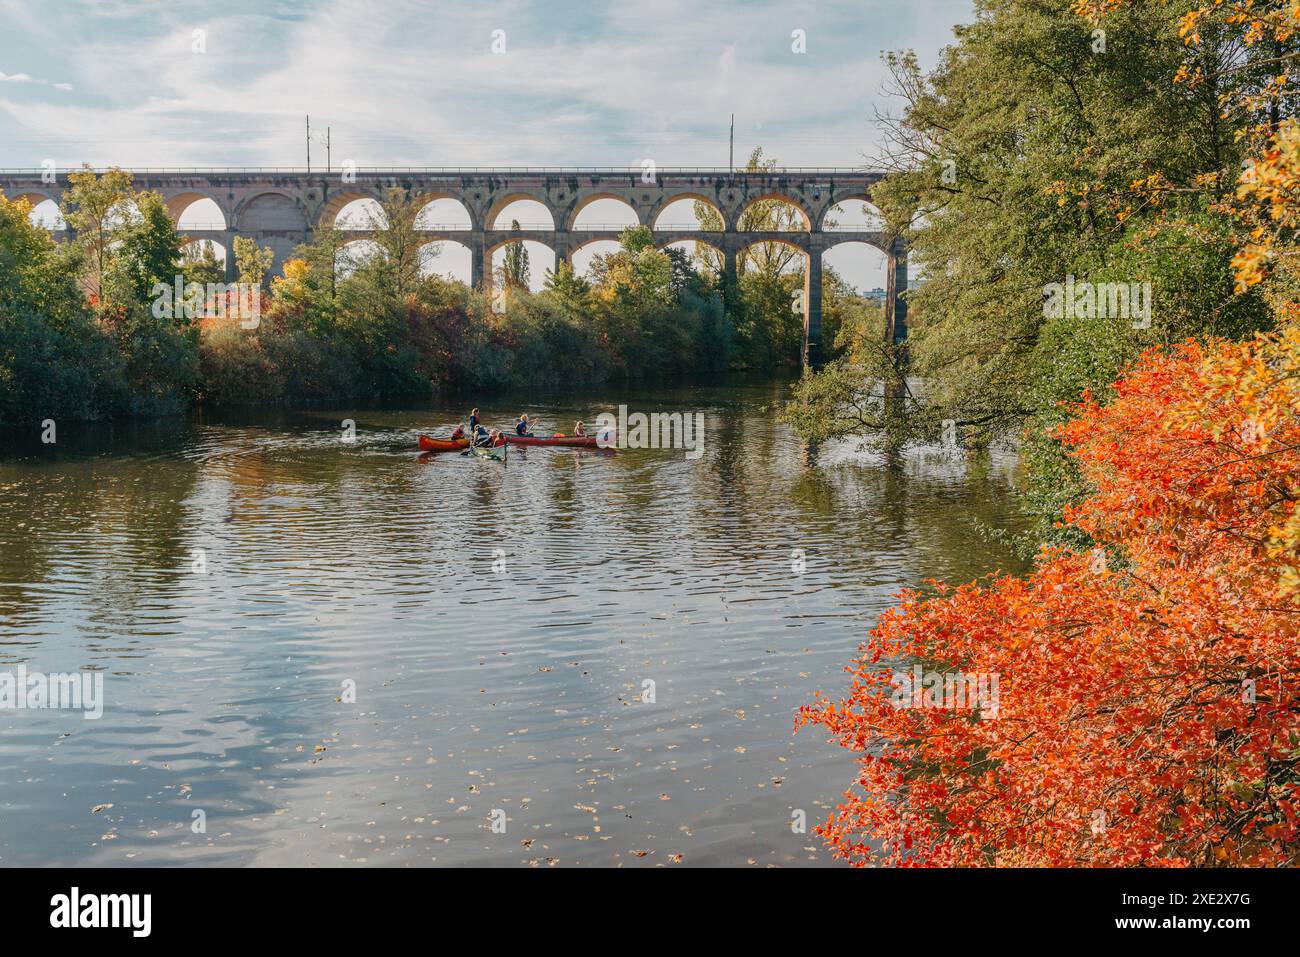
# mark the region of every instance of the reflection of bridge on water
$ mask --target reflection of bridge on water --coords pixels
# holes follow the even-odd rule
[[[887,335],[896,340],[906,337],[907,252],[903,243],[877,230],[836,227],[826,222],[828,213],[841,202],[870,200],[869,189],[883,174],[850,169],[794,168],[755,172],[720,169],[659,169],[648,175],[641,169],[382,169],[326,172],[272,168],[268,169],[133,170],[135,188],[161,193],[176,224],[186,209],[202,200],[212,200],[225,220],[206,229],[187,225],[185,240],[212,239],[230,251],[235,236],[246,236],[273,250],[275,271],[299,244],[310,240],[317,225],[334,224],[345,207],[359,200],[382,200],[387,189],[398,187],[429,203],[448,199],[462,206],[468,225],[419,223],[430,242],[460,243],[469,250],[471,284],[481,285],[489,271],[492,254],[508,241],[531,240],[551,248],[559,261],[568,261],[587,244],[613,239],[627,224],[578,224],[583,209],[596,200],[615,200],[629,207],[637,223],[651,226],[659,247],[687,241],[706,244],[720,252],[724,270],[733,277],[738,255],[757,242],[785,243],[805,255],[804,313],[806,354],[816,359],[820,347],[822,255],[840,243],[861,242],[876,248],[887,257],[885,301]],[[58,204],[66,187],[66,171],[35,171],[0,171],[0,189],[11,198],[25,197],[35,206],[49,199]],[[736,228],[747,207],[761,200],[780,200],[796,209],[804,228],[771,232],[741,231]],[[714,208],[724,225],[721,231],[655,224],[666,207],[683,199],[702,202]],[[500,226],[501,211],[516,201],[532,201],[544,207],[552,220],[516,230]],[[233,255],[226,255],[227,276],[233,280]],[[55,229],[55,237],[68,238],[67,229]],[[349,230],[364,239],[367,228]]]

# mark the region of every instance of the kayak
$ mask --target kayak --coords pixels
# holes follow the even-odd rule
[[[526,446],[545,446],[594,448],[598,447],[597,435],[575,436],[556,435],[548,436],[505,434],[504,439],[507,444]],[[612,440],[606,444],[613,445]]]
[[[435,439],[420,433],[418,437],[419,448],[423,451],[432,452],[456,451],[466,448],[469,444],[468,439],[464,438],[458,439]]]
[[[488,459],[505,462],[508,454],[508,447],[504,445],[497,446],[472,446],[469,451],[476,457],[483,459]]]

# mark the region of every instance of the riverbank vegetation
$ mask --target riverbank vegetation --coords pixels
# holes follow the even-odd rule
[[[964,445],[978,447],[1010,434],[1023,442],[1028,474],[1025,504],[1040,520],[1033,539],[1051,530],[1066,504],[1087,491],[1053,431],[1085,388],[1105,397],[1122,369],[1150,346],[1215,336],[1239,340],[1272,326],[1273,315],[1258,290],[1235,293],[1231,262],[1236,228],[1223,207],[1235,190],[1241,164],[1258,145],[1249,132],[1290,103],[1284,94],[1253,107],[1249,97],[1272,82],[1270,57],[1220,25],[1209,26],[1190,47],[1176,12],[1196,6],[1148,0],[1114,7],[1102,23],[1087,22],[1065,1],[979,0],[974,20],[926,75],[910,53],[888,58],[900,115],[888,121],[877,164],[891,173],[873,194],[889,228],[904,235],[924,279],[909,293],[907,366],[889,344],[806,380],[788,414],[812,438],[851,433],[889,441],[934,441],[944,420],[952,420]],[[1081,296],[1077,307],[1045,315],[1045,289],[1074,283],[1119,284],[1150,295],[1143,308],[1097,316]],[[869,415],[838,416],[848,398],[862,398]],[[904,373],[924,384],[924,397],[913,402],[902,380]],[[880,396],[908,396],[891,409]]]
[[[422,269],[431,249],[416,226],[421,204],[398,189],[387,194],[367,239],[358,241],[343,228],[323,226],[266,282],[273,257],[246,237],[236,237],[232,252],[240,282],[262,284],[257,317],[211,314],[157,316],[155,284],[221,282],[225,270],[208,243],[182,246],[160,196],[133,190],[130,174],[116,169],[100,175],[87,170],[72,174],[63,209],[76,241],[58,245],[30,218],[27,203],[0,197],[0,423],[174,413],[192,403],[237,404],[423,398],[433,390],[571,384],[732,369],[793,369],[801,360],[802,320],[795,307],[804,269],[787,248],[753,258],[733,288],[725,288],[721,268],[701,243],[694,255],[676,247],[658,249],[645,226],[625,230],[615,252],[595,257],[586,277],[561,262],[539,292],[529,292],[531,269],[523,242],[507,244],[503,265],[485,288],[473,288]],[[827,337],[869,325],[880,310],[827,268],[823,279]]]
[[[927,262],[927,283],[912,297],[913,361],[936,384],[922,416],[895,415],[903,430],[944,417],[959,421],[975,444],[1003,433],[1025,436],[1029,499],[1054,534],[1029,576],[908,592],[872,629],[843,698],[819,697],[799,714],[857,755],[860,774],[820,831],[839,855],[853,862],[945,866],[1296,866],[1300,858],[1300,309],[1300,134],[1289,77],[1299,58],[1300,17],[1289,4],[983,0],[934,75],[923,78],[906,57],[894,63],[909,106],[896,131],[907,161],[880,189],[881,204]],[[1152,283],[1151,327],[1120,317],[1044,317],[1043,293],[1071,273],[1079,280]],[[840,434],[882,432],[886,417],[846,413],[854,396],[870,393],[866,370],[843,363],[803,382],[792,418],[832,409]],[[992,685],[994,700],[958,697],[957,689]],[[903,676],[922,661],[926,686],[909,687]]]

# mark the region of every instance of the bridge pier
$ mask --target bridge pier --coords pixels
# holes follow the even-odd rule
[[[568,231],[557,233],[553,243],[552,250],[555,256],[555,269],[558,273],[560,265],[566,263],[571,265],[574,251]]]
[[[904,296],[909,283],[907,252],[901,240],[896,240],[888,254],[885,297],[885,338],[887,342],[899,342],[907,338],[907,305]]]
[[[237,281],[238,273],[235,258],[233,241],[237,234],[233,232],[225,232],[220,239],[226,252],[225,260],[224,279],[227,284]]]
[[[486,263],[486,236],[483,230],[474,230],[467,236],[466,244],[470,252],[470,287],[483,292],[485,284],[485,273],[490,264]]]
[[[822,361],[821,335],[822,303],[822,252],[817,243],[811,241],[807,250],[807,263],[804,275],[804,335],[802,353],[803,366],[817,368]]]
[[[722,285],[722,293],[725,309],[732,310],[736,304],[739,296],[738,279],[738,257],[740,249],[740,243],[734,231],[725,232],[722,244],[723,262]]]

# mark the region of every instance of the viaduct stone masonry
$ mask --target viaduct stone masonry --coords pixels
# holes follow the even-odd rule
[[[639,223],[651,226],[660,247],[685,240],[707,243],[721,251],[725,268],[733,278],[738,254],[756,242],[775,241],[791,245],[805,254],[805,358],[815,362],[820,353],[822,254],[842,242],[864,242],[880,250],[888,259],[885,300],[888,336],[896,341],[906,337],[907,252],[902,242],[875,231],[824,230],[826,213],[840,202],[869,199],[869,190],[882,174],[848,169],[789,169],[755,172],[720,169],[658,169],[651,174],[638,169],[402,169],[323,172],[285,169],[133,170],[135,189],[160,192],[175,223],[196,200],[211,199],[221,211],[225,223],[187,233],[185,239],[213,239],[227,250],[227,274],[233,280],[233,238],[244,235],[275,251],[274,272],[299,244],[310,241],[316,226],[333,223],[341,210],[356,199],[380,199],[394,186],[429,201],[453,199],[468,213],[469,227],[424,229],[430,241],[460,242],[470,250],[472,283],[480,286],[489,275],[492,253],[502,244],[523,238],[549,245],[559,260],[570,261],[575,252],[591,242],[615,238],[622,227],[579,228],[575,221],[586,206],[597,199],[617,199],[632,208]],[[59,203],[67,186],[66,171],[0,171],[0,189],[10,198],[26,197],[34,206],[47,199]],[[801,211],[803,230],[774,232],[737,231],[745,207],[764,198],[783,200]],[[681,199],[701,200],[718,209],[725,227],[722,231],[653,227],[660,211]],[[501,210],[517,200],[534,200],[548,210],[554,229],[496,229]],[[67,231],[55,231],[56,238],[71,238]]]

